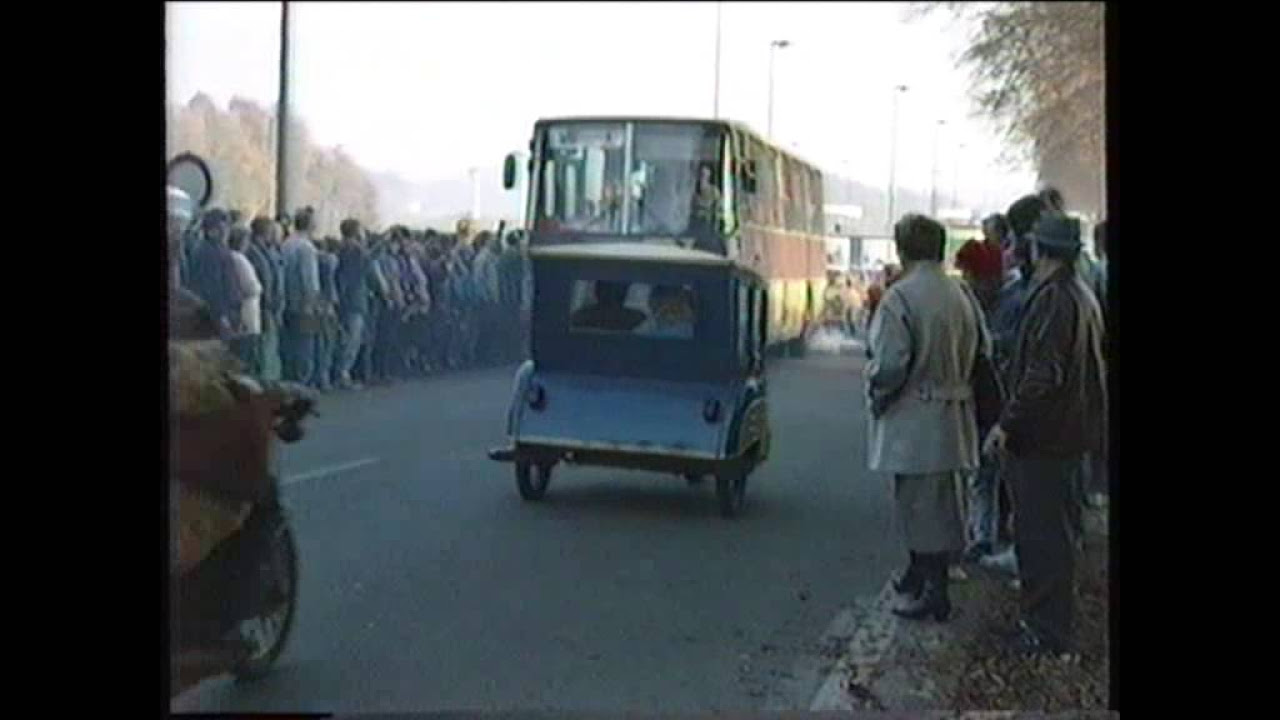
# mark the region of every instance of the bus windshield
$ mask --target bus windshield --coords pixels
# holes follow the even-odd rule
[[[717,126],[688,123],[656,122],[572,122],[546,125],[536,209],[537,229],[585,234],[628,235],[696,238],[720,233],[722,225],[722,132]]]

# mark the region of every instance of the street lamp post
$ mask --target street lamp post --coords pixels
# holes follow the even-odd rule
[[[277,148],[277,186],[276,213],[277,217],[288,212],[287,207],[288,194],[287,189],[288,166],[287,159],[288,95],[289,24],[289,2],[281,2],[281,26],[279,72],[278,101],[276,114],[277,130],[276,134]]]
[[[719,119],[719,113],[720,78],[721,58],[721,26],[722,2],[716,2],[716,32],[715,55],[715,72],[713,117]]]
[[[931,183],[931,216],[936,218],[938,210],[937,205],[937,191],[938,153],[939,137],[941,129],[946,124],[946,120],[938,120],[935,129],[935,133],[933,147],[933,165]]]
[[[891,146],[890,171],[888,193],[887,229],[891,235],[894,222],[896,187],[896,159],[898,124],[898,103],[900,94],[909,90],[907,85],[899,85],[894,88],[892,99]]]
[[[470,179],[471,193],[470,213],[473,223],[479,220],[478,214],[477,168],[473,167],[468,170]]]
[[[767,136],[772,140],[774,92],[774,61],[776,49],[784,49],[790,45],[790,42],[786,40],[776,40],[771,42],[770,49],[769,78],[768,111],[768,129]]]
[[[960,203],[958,196],[958,191],[960,170],[961,156],[967,145],[961,142],[958,147],[954,161],[952,204],[952,208],[960,208]]]

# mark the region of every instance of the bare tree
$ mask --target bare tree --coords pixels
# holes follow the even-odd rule
[[[1098,2],[913,2],[912,16],[922,17],[938,11],[947,11],[973,28],[969,45],[961,60],[972,71],[972,94],[977,104],[1017,146],[1039,161],[1047,157],[1074,156],[1084,166],[1100,167],[1103,158],[1104,106],[1103,4]]]
[[[274,108],[263,108],[252,101],[237,97],[231,99],[227,110],[220,109],[207,94],[199,93],[185,106],[169,109],[170,126],[167,130],[170,155],[185,151],[196,152],[207,159],[215,176],[215,204],[244,211],[248,217],[268,212],[273,205],[275,189],[275,155]],[[292,200],[295,207],[310,205],[318,209],[318,231],[328,234],[336,233],[341,219],[354,216],[369,226],[377,223],[377,192],[367,171],[361,167],[341,148],[322,147],[313,141],[304,122],[292,117],[290,133],[293,185]]]

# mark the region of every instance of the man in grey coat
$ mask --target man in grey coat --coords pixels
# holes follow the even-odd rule
[[[904,596],[894,613],[915,620],[930,615],[941,622],[949,616],[948,569],[950,558],[964,550],[964,536],[960,477],[979,468],[979,442],[971,379],[978,353],[990,354],[990,340],[975,299],[942,268],[946,232],[936,220],[909,214],[895,226],[895,241],[905,269],[900,279],[885,292],[870,328],[872,358],[866,369],[870,410],[869,469],[892,474],[897,517],[911,560],[897,587]]]

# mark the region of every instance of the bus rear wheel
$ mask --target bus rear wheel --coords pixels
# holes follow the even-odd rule
[[[550,481],[552,472],[552,466],[547,464],[540,464],[535,466],[528,462],[516,462],[515,467],[515,472],[518,490],[522,498],[526,501],[538,501],[544,497]]]

